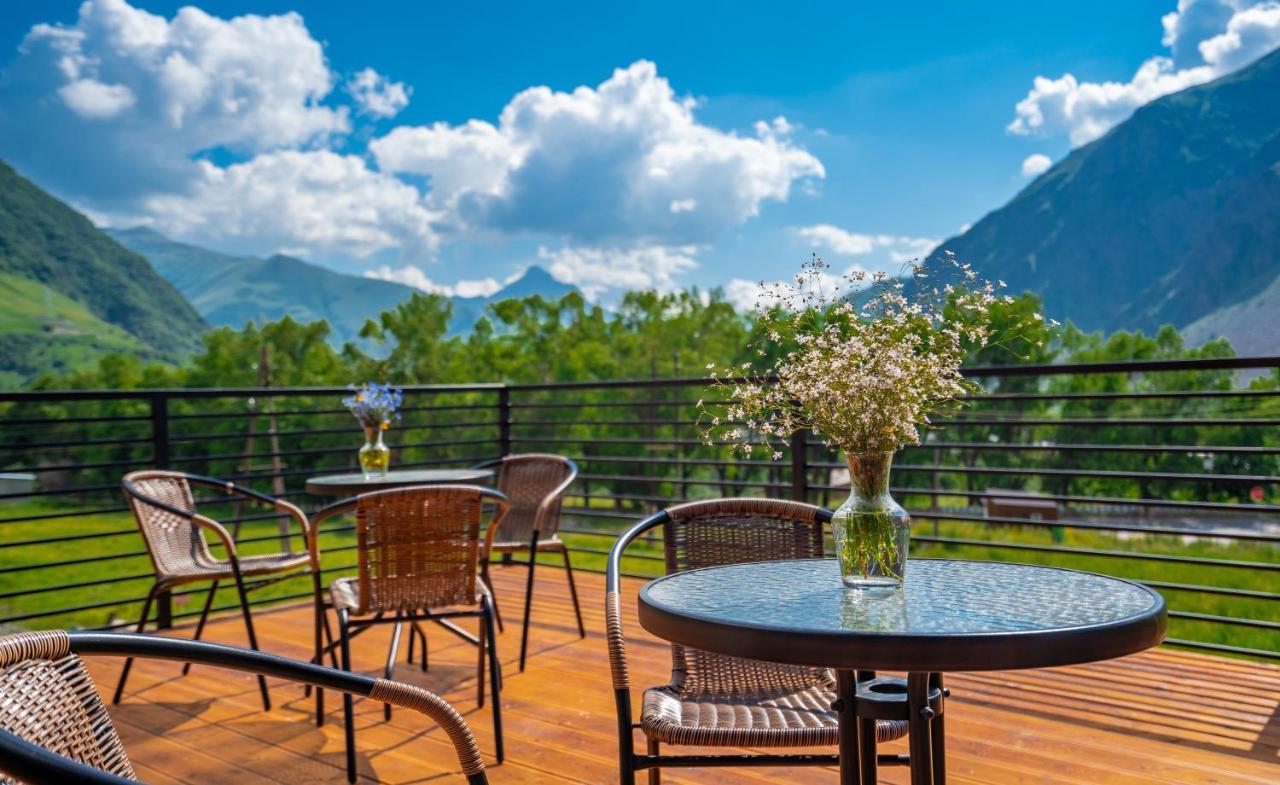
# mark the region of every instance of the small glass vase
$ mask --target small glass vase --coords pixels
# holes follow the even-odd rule
[[[370,480],[385,477],[389,469],[391,453],[390,448],[386,446],[383,440],[383,428],[376,426],[366,426],[364,429],[366,442],[359,451],[359,462],[365,478]]]
[[[846,454],[850,476],[851,492],[849,498],[834,512],[831,523],[842,579],[847,587],[862,589],[888,589],[900,587],[904,576],[910,537],[910,516],[889,494],[890,471],[894,455],[893,451]]]

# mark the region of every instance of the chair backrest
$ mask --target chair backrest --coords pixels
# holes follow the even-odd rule
[[[824,524],[817,506],[783,500],[739,498],[694,502],[667,509],[669,520],[663,525],[665,566],[668,574],[711,566],[776,560],[823,557]],[[710,653],[678,645],[672,645],[674,678],[690,693],[753,696],[782,694],[829,681],[830,677],[826,670],[777,664]]]
[[[453,605],[474,605],[477,600],[477,578],[480,526],[486,504],[497,507],[490,525],[499,523],[508,506],[503,496],[489,489],[467,485],[438,485],[378,491],[361,495],[356,502],[360,605],[357,614],[404,610],[422,610]]]
[[[137,778],[98,692],[80,658],[71,652],[67,634],[60,632],[26,632],[0,637],[0,727],[53,753],[113,774],[133,780]],[[12,783],[0,773],[0,783]]]
[[[510,509],[495,539],[503,543],[528,543],[537,524],[540,539],[549,539],[557,534],[560,523],[560,512],[564,492],[577,474],[577,466],[569,459],[560,455],[544,453],[506,455],[501,461],[497,487],[510,501]],[[538,512],[541,507],[544,511],[539,525]]]
[[[129,473],[124,478],[125,494],[145,541],[158,577],[181,575],[189,571],[193,565],[207,565],[214,561],[200,527],[151,501],[190,513],[197,512],[190,484],[184,474],[177,472],[149,470]]]

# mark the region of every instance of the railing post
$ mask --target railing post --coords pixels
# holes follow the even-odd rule
[[[808,443],[806,430],[800,429],[792,433],[790,446],[791,458],[791,496],[793,500],[803,502],[807,501],[809,488],[808,481],[808,468],[807,451]]]
[[[504,384],[498,391],[498,407],[499,445],[500,457],[504,457],[511,453],[511,420],[510,389]]]
[[[152,460],[153,467],[157,469],[169,469],[171,463],[169,425],[168,395],[164,393],[156,393],[149,398],[153,455]],[[156,628],[161,629],[172,629],[172,593],[166,590],[156,596]]]

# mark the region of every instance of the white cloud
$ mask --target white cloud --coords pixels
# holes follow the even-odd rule
[[[162,191],[180,191],[202,177],[194,159],[212,150],[229,150],[238,158],[272,150],[319,145],[351,129],[347,108],[322,105],[334,83],[320,43],[311,36],[298,13],[220,19],[191,6],[181,7],[170,20],[131,6],[123,0],[85,0],[73,25],[37,24],[28,33],[0,82],[0,104],[6,121],[0,124],[0,148],[8,159],[45,186],[75,198],[80,207],[119,210],[124,202]]]
[[[58,94],[69,108],[82,117],[94,119],[108,119],[117,115],[134,104],[136,100],[131,90],[127,86],[116,84],[105,84],[92,79],[78,79],[65,85],[58,90]]]
[[[1036,177],[1045,172],[1052,167],[1052,160],[1046,155],[1037,153],[1029,156],[1021,163],[1021,172],[1023,176],[1030,177]]]
[[[652,62],[640,61],[615,73],[595,88],[581,87],[567,93],[534,86],[516,95],[501,112],[497,125],[475,119],[458,126],[443,123],[395,130],[369,145],[383,171],[430,176],[432,204],[454,207],[459,224],[514,235],[534,233],[557,235],[583,247],[679,246],[703,243],[757,214],[765,200],[786,201],[793,182],[826,174],[819,160],[790,141],[786,119],[757,124],[751,137],[723,131],[696,122],[693,99],[678,97]]]
[[[428,277],[421,267],[408,265],[395,269],[383,264],[376,269],[364,272],[364,277],[401,283],[427,292],[449,297],[488,297],[502,289],[503,284],[491,277],[471,280],[460,280],[451,285],[437,283]]]
[[[1069,72],[1056,79],[1037,76],[1029,93],[1015,107],[1015,118],[1007,128],[1014,134],[1046,136],[1066,134],[1074,145],[1081,145],[1099,137],[1142,105],[1159,97],[1216,78],[1249,63],[1280,45],[1280,0],[1179,0],[1178,9],[1162,18],[1164,33],[1163,42],[1171,54],[1152,57],[1143,63],[1128,82],[1082,82]]]
[[[347,80],[346,88],[361,112],[366,115],[378,119],[390,118],[397,114],[408,105],[411,89],[402,82],[394,82],[371,68],[366,67]]]
[[[264,248],[291,248],[315,254],[337,253],[362,258],[392,248],[407,260],[432,257],[440,241],[432,225],[440,217],[426,207],[418,190],[394,177],[370,170],[361,157],[325,151],[283,151],[259,155],[246,162],[222,168],[200,161],[201,178],[187,194],[155,196],[145,202],[149,223],[168,234],[184,238],[219,237],[222,246],[260,252]]]
[[[639,289],[654,289],[668,291],[679,289],[678,275],[698,266],[692,255],[697,251],[692,247],[666,247],[653,246],[630,248],[586,247],[565,247],[554,250],[539,247],[538,256],[548,264],[548,272],[557,280],[577,286],[586,298],[592,301],[607,297],[619,291]]]
[[[923,256],[939,244],[937,239],[883,234],[865,234],[851,232],[830,224],[819,224],[796,229],[796,234],[815,248],[822,249],[834,254],[848,256],[868,255],[877,250],[885,250],[890,261],[900,263]]]

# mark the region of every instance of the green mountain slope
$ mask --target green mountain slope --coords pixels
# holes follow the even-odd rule
[[[89,357],[103,347],[116,347],[166,361],[178,361],[196,348],[206,323],[169,282],[159,276],[147,261],[94,227],[87,218],[26,180],[9,166],[0,161],[0,273],[6,276],[0,299],[5,315],[0,333],[0,370],[7,380],[26,380],[40,371],[61,368],[80,349],[54,352],[53,347],[80,346]],[[48,339],[47,363],[35,338]],[[31,315],[29,298],[34,298],[36,313]],[[33,282],[38,288],[23,286],[20,281]],[[22,314],[30,315],[35,321],[28,324]]]
[[[1228,337],[1239,354],[1256,356],[1273,355],[1280,351],[1280,275],[1268,286],[1248,299],[1216,310],[1184,327],[1182,333],[1190,345],[1200,345],[1207,341],[1222,337]]]
[[[1089,329],[1152,329],[1166,322],[1182,327],[1218,309],[1250,298],[1280,274],[1280,74],[1279,50],[1233,75],[1153,101],[1101,138],[1072,152],[1001,208],[987,215],[961,236],[946,240],[935,253],[950,249],[988,277],[1005,279],[1013,291],[1031,290],[1043,294],[1049,314]]]
[[[287,315],[303,323],[323,319],[331,325],[334,343],[356,340],[365,321],[411,297],[417,290],[399,283],[348,275],[284,255],[276,255],[266,259],[231,256],[173,240],[142,227],[125,230],[108,230],[119,242],[148,258],[161,275],[172,282],[212,325],[240,327],[249,321],[275,320]],[[457,333],[469,331],[491,301],[536,294],[555,299],[575,288],[555,281],[542,269],[534,267],[492,297],[453,298],[454,310],[450,331]]]
[[[4,343],[4,363],[0,370],[0,389],[15,388],[43,372],[61,374],[96,363],[103,356],[113,353],[133,354],[148,359],[162,359],[158,353],[119,327],[105,322],[90,313],[82,303],[71,299],[38,282],[0,272],[0,335]]]

